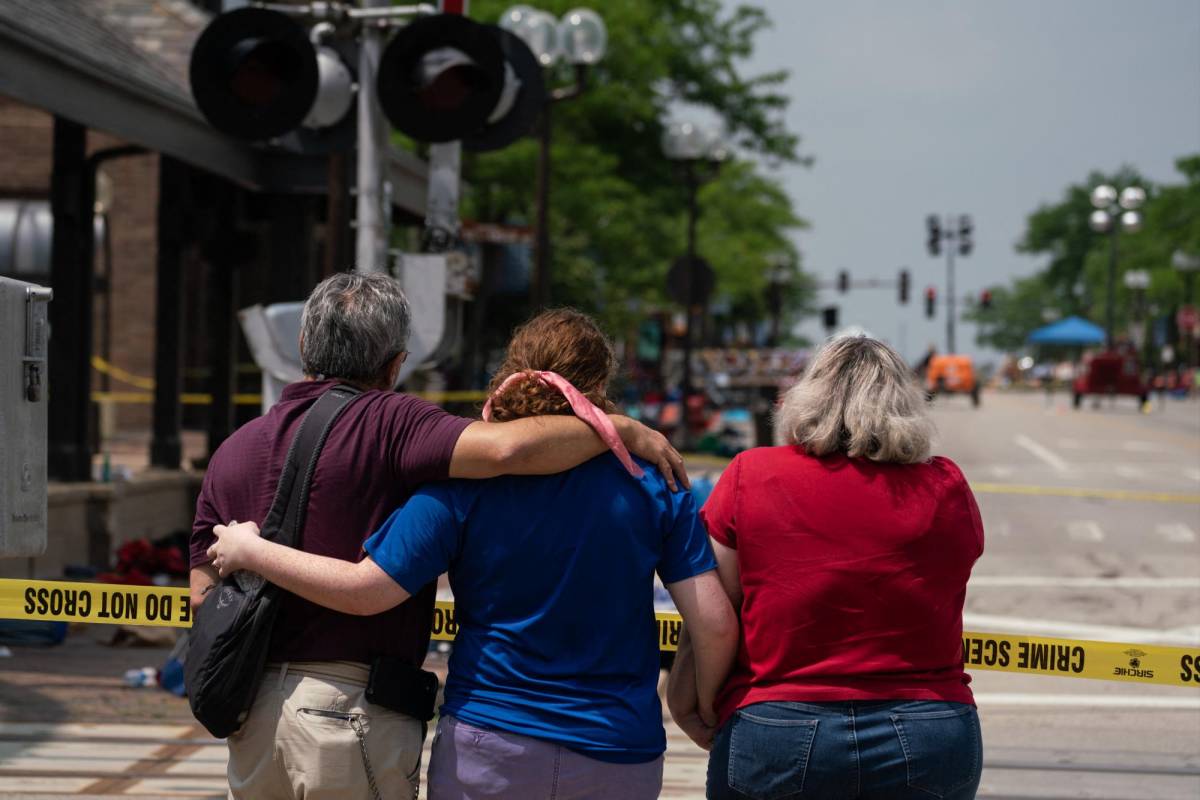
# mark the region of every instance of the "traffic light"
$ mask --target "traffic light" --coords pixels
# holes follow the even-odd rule
[[[927,248],[931,256],[938,256],[941,251],[941,243],[942,235],[941,226],[937,215],[931,214],[927,216],[926,224],[927,226]]]
[[[905,269],[900,271],[898,283],[899,295],[899,304],[907,304],[909,300],[910,288],[910,272]]]
[[[213,127],[235,138],[258,142],[297,133],[299,148],[312,153],[351,148],[355,114],[350,113],[355,90],[376,92],[383,113],[394,128],[418,141],[435,143],[461,140],[468,150],[490,150],[504,147],[529,132],[546,99],[542,70],[531,50],[520,38],[495,26],[482,24],[457,14],[437,14],[409,21],[386,45],[375,76],[357,76],[358,43],[321,22],[310,31],[297,17],[261,7],[243,7],[216,16],[198,38],[192,52],[189,75],[195,103]]]
[[[981,292],[979,303],[981,309],[986,310],[990,309],[992,306],[992,295],[991,291],[986,289]]]
[[[839,308],[836,306],[827,306],[822,309],[823,320],[824,326],[827,331],[831,332],[838,327],[839,315]]]
[[[937,292],[935,287],[931,286],[925,290],[925,314],[927,318],[933,318],[935,314]]]
[[[838,272],[837,281],[838,292],[845,293],[849,290],[850,282],[850,277],[848,271],[844,270]]]
[[[969,255],[973,249],[973,222],[969,215],[964,214],[959,217],[958,242],[958,251],[960,255],[965,256]]]

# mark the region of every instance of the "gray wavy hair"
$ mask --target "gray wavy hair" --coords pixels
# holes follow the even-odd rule
[[[910,464],[926,461],[930,454],[934,426],[926,412],[924,396],[907,364],[894,350],[877,340],[864,336],[845,336],[828,341],[813,358],[800,381],[786,392],[775,417],[776,430],[790,443],[800,445],[810,454],[818,457],[836,453],[883,462]]]
[[[406,350],[411,318],[410,308],[398,281],[384,274],[338,273],[326,279],[316,286],[304,305],[301,320],[301,353],[302,369],[306,375],[372,385],[386,383],[388,376],[388,366],[395,357]]]

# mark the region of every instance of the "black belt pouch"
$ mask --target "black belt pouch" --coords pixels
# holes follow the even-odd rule
[[[391,657],[378,657],[373,660],[370,671],[365,696],[369,702],[426,722],[433,719],[439,684],[437,675],[414,666],[400,659]]]

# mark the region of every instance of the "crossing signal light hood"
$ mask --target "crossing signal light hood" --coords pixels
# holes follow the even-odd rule
[[[439,142],[461,140],[467,150],[485,151],[503,148],[530,132],[546,100],[543,70],[532,51],[519,37],[496,26],[484,25],[459,15],[443,14],[417,19],[405,27],[390,42],[381,60],[376,86],[383,112],[396,129],[420,141]]]
[[[262,8],[244,7],[218,16],[208,25],[197,40],[191,55],[189,75],[193,96],[200,111],[214,128],[233,137],[254,141],[281,137],[301,125],[322,99],[322,107],[337,106],[338,99],[327,96],[332,92],[349,92],[348,67],[333,80],[339,85],[323,85],[317,47],[313,45],[305,28],[294,19],[282,13]],[[350,105],[348,96],[341,100],[343,118]],[[331,63],[326,66],[327,80],[336,67]]]

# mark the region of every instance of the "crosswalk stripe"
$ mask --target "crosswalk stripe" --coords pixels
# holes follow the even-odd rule
[[[1197,535],[1188,525],[1178,522],[1173,523],[1161,523],[1156,526],[1157,533],[1168,541],[1175,543],[1191,543],[1197,541]]]
[[[1078,520],[1069,522],[1067,527],[1069,536],[1072,540],[1096,542],[1103,541],[1105,537],[1104,531],[1096,521],[1092,520]]]

